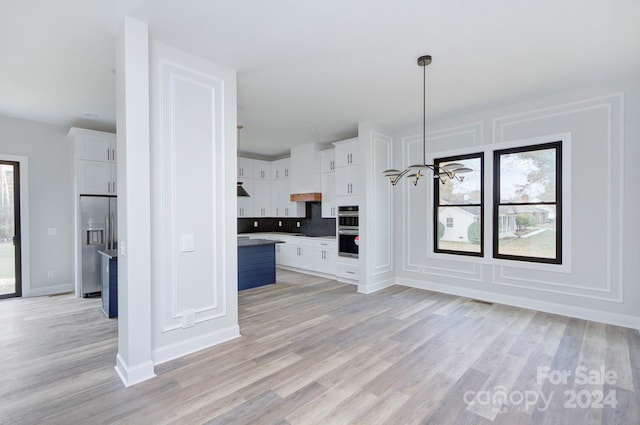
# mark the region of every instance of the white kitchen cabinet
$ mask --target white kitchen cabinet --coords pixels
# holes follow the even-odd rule
[[[78,160],[76,166],[76,177],[78,193],[81,195],[117,195],[116,164],[108,162],[82,160]]]
[[[294,245],[292,244],[291,246],[295,246],[294,257],[291,266],[304,270],[314,270],[314,250],[311,241],[306,240],[302,240],[305,238],[300,238],[301,240]]]
[[[336,190],[335,181],[335,173],[331,172],[327,172],[322,174],[322,197],[321,212],[322,218],[335,218],[337,215],[337,208],[335,195],[335,188]]]
[[[322,218],[335,218],[337,214],[337,208],[335,198],[335,170],[334,149],[328,149],[321,152],[321,167],[322,173],[321,177],[322,205],[321,212]]]
[[[358,172],[360,168],[356,167],[339,168],[335,173],[335,197],[352,197],[359,194],[359,185],[360,177]],[[339,205],[350,205],[343,202]],[[356,203],[352,205],[357,205],[357,201]]]
[[[253,197],[252,212],[253,210],[252,217],[272,217],[272,180],[256,179],[252,180],[251,181],[252,192],[249,192],[250,196]]]
[[[75,158],[78,160],[84,160],[106,162],[116,162],[116,138],[115,134],[96,131],[77,128],[71,128],[68,134],[74,141]]]
[[[75,177],[78,195],[117,195],[116,139],[115,134],[77,128],[70,128],[68,135],[72,140],[74,150],[75,166]]]
[[[336,279],[341,282],[352,283],[357,283],[359,280],[359,265],[357,259],[352,259],[344,257],[337,257],[335,268]]]
[[[248,158],[238,157],[237,160],[238,169],[237,170],[237,177],[239,180],[244,182],[245,179],[253,178],[253,160]]]
[[[335,150],[336,149],[332,148],[321,151],[321,173],[330,173],[335,171]]]
[[[290,178],[291,162],[291,158],[284,158],[279,160],[273,161],[271,165],[272,167],[272,178],[275,180]]]
[[[259,160],[253,160],[253,178],[257,180],[272,180],[272,167],[271,162],[267,161]]]
[[[359,205],[360,182],[361,178],[358,164],[359,158],[359,142],[358,138],[334,143],[335,149],[335,189],[336,205]]]
[[[336,240],[331,238],[318,238],[299,236],[283,236],[279,234],[274,236],[274,239],[283,240],[286,243],[276,245],[276,264],[283,267],[313,274],[334,276],[336,271],[337,251]]]
[[[292,267],[292,265],[296,256],[296,247],[292,245],[286,240],[285,243],[275,244],[276,254],[276,264],[280,266]]]
[[[320,273],[324,273],[333,275],[336,271],[336,263],[337,255],[335,241],[320,241],[316,243],[314,250],[314,265],[313,263],[314,270]]]
[[[334,164],[336,169],[343,167],[347,167],[354,166],[359,164],[359,139],[357,138],[347,140],[333,143],[335,147],[335,162]]]
[[[306,215],[306,205],[302,202],[294,202],[290,201],[290,195],[291,191],[290,186],[291,179],[287,178],[286,179],[272,180],[271,182],[272,194],[272,216],[282,218],[304,218]]]

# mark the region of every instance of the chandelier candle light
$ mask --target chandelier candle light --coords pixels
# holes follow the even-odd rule
[[[390,169],[383,171],[383,175],[388,178],[394,187],[402,177],[406,176],[414,180],[413,182],[416,186],[419,178],[423,176],[421,170],[429,169],[434,173],[433,177],[440,180],[443,185],[445,183],[445,179],[463,181],[464,176],[457,175],[474,171],[460,163],[449,163],[441,167],[431,164],[426,164],[426,66],[432,62],[432,58],[429,54],[417,58],[417,64],[423,68],[423,163],[411,165],[402,171],[394,169]]]

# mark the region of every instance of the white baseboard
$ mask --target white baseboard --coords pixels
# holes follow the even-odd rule
[[[336,280],[336,275],[334,274],[323,273],[310,270],[287,266],[277,265],[277,268],[290,271],[306,274],[325,278],[333,280]]]
[[[422,289],[486,301],[518,307],[575,318],[587,320],[634,329],[640,329],[640,317],[633,316],[561,304],[527,298],[523,298],[519,297],[445,285],[420,280],[406,279],[399,279],[395,282],[399,285]]]
[[[365,285],[367,284],[358,283],[358,287],[357,292],[365,294],[370,294],[389,287],[395,284],[395,280],[388,280],[386,281],[378,282],[374,284]]]
[[[23,288],[23,292],[22,296],[27,297],[46,296],[51,295],[65,293],[74,291],[74,287],[72,283],[50,286],[39,288]]]
[[[172,344],[153,350],[152,356],[154,364],[161,364],[193,353],[239,337],[240,337],[239,326],[234,325],[227,328],[212,332]]]
[[[154,377],[155,377],[154,366],[153,362],[149,361],[130,368],[118,352],[116,359],[116,363],[115,370],[126,388]]]

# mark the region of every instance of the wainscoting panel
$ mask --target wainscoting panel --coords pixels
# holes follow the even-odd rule
[[[164,200],[165,222],[167,231],[165,245],[165,278],[163,284],[164,301],[162,319],[164,332],[184,326],[186,314],[193,315],[196,323],[222,316],[226,313],[224,267],[224,254],[215,242],[219,238],[215,224],[221,221],[214,204],[222,196],[216,183],[225,159],[219,157],[216,141],[220,139],[221,103],[222,86],[220,81],[194,69],[176,65],[168,61],[161,61],[160,71],[163,91],[167,95],[163,98],[164,132]]]

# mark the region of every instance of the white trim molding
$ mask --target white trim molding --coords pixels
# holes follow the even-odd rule
[[[154,371],[154,364],[150,361],[139,364],[132,368],[129,367],[119,353],[116,355],[116,364],[114,368],[117,374],[126,388],[155,377],[156,375]]]
[[[153,360],[154,364],[161,364],[216,345],[240,337],[240,330],[238,325],[234,325],[210,333],[201,335],[159,348],[153,351]]]

